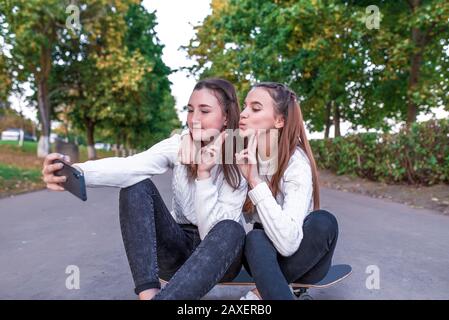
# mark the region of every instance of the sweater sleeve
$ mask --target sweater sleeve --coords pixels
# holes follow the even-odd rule
[[[284,202],[282,206],[278,204],[267,184],[264,182],[259,184],[253,189],[248,194],[252,202],[255,206],[265,232],[279,253],[284,256],[290,256],[296,252],[303,238],[303,222],[307,214],[312,197],[312,177],[310,165],[305,159],[296,159],[289,166],[284,174],[284,183],[282,191],[284,195]]]
[[[245,179],[242,179],[239,187],[235,190],[224,180],[220,187],[218,187],[213,182],[212,178],[200,180],[195,179],[196,188],[194,204],[198,222],[198,228],[201,240],[203,240],[211,229],[220,221],[228,219],[241,223],[242,213],[242,209],[247,193],[247,184]]]
[[[82,163],[77,163],[73,165],[83,170],[86,185],[90,187],[101,186],[126,187],[130,186],[154,175],[162,174],[168,170],[177,160],[177,156],[179,148],[180,139],[180,135],[175,135],[170,138],[164,140],[156,144],[149,149],[145,151],[129,157],[113,157],[97,160],[93,160]]]

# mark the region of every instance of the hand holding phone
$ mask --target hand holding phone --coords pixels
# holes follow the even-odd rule
[[[87,196],[85,182],[83,173],[74,167],[64,161],[60,159],[53,160],[53,164],[62,164],[62,168],[54,172],[55,176],[65,176],[66,180],[63,184],[64,189],[68,191],[85,202],[87,200]]]
[[[44,182],[46,183],[48,189],[56,191],[62,191],[67,190],[79,198],[84,201],[87,200],[86,189],[83,172],[70,165],[70,161],[69,157],[56,153],[52,153],[47,156],[44,161],[42,173]]]

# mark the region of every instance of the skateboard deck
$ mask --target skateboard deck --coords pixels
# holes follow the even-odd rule
[[[333,285],[341,281],[352,273],[352,267],[349,265],[343,264],[331,266],[327,274],[323,279],[318,282],[314,283],[301,283],[299,282],[290,284],[293,289],[298,288],[325,288]],[[247,272],[243,267],[238,276],[231,282],[227,282],[219,283],[219,285],[255,285],[254,280]]]
[[[349,276],[352,272],[352,266],[345,264],[331,266],[326,276],[321,280],[315,283],[301,283],[300,281],[293,283],[291,283],[291,287],[295,296],[300,300],[313,300],[313,298],[308,294],[307,290],[311,288],[326,288],[331,286],[341,281]],[[224,282],[218,283],[218,285],[229,286],[255,286],[254,280],[247,272],[243,267],[240,272],[236,278],[231,282]],[[166,284],[167,282],[161,278],[160,280],[162,284]]]

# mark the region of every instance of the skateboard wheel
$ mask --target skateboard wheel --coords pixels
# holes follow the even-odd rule
[[[306,293],[307,294],[301,294],[298,298],[298,300],[313,300],[312,296],[310,296],[310,295]]]

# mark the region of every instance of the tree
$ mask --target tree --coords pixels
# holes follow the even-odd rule
[[[196,35],[187,48],[189,55],[198,62],[190,71],[199,77],[212,74],[225,75],[242,89],[242,83],[261,81],[276,81],[288,84],[299,94],[307,126],[313,131],[325,130],[327,137],[333,122],[336,136],[340,134],[339,123],[346,120],[356,126],[388,130],[390,125],[384,119],[415,121],[417,111],[428,111],[432,106],[447,105],[448,40],[447,26],[449,6],[443,1],[377,1],[381,11],[381,30],[370,30],[365,25],[366,9],[372,1],[278,1],[227,0],[222,2],[212,1],[212,12],[197,29]],[[409,6],[415,7],[411,15]]]
[[[230,0],[215,9],[212,1],[213,11],[197,29],[197,33],[187,49],[189,54],[197,60],[197,65],[190,70],[201,77],[211,74],[237,76],[230,80],[235,82],[240,90],[248,90],[249,82],[264,81],[274,81],[286,83],[300,95],[306,121],[311,130],[322,130],[324,124],[328,133],[332,118],[339,136],[339,122],[352,116],[358,110],[350,107],[350,102],[355,98],[347,88],[348,83],[359,80],[364,61],[363,57],[349,56],[347,51],[356,40],[351,31],[355,29],[354,14],[342,6],[328,5],[320,1],[264,1]]]
[[[133,146],[136,147],[146,148],[166,137],[171,133],[173,129],[181,127],[176,111],[174,97],[171,95],[170,82],[168,78],[172,71],[165,64],[162,59],[162,54],[163,46],[157,37],[155,29],[157,24],[156,17],[154,12],[150,13],[141,5],[132,5],[129,9],[125,18],[127,27],[125,35],[125,44],[130,53],[134,53],[139,52],[147,63],[151,65],[151,71],[144,74],[139,86],[138,94],[135,99],[129,100],[130,107],[141,111],[134,124],[127,123],[130,129],[128,132],[129,140],[133,141]]]
[[[77,38],[68,33],[57,49],[55,59],[60,62],[54,69],[54,86],[61,85],[66,88],[55,95],[54,104],[63,106],[62,110],[69,113],[69,118],[77,128],[86,130],[89,159],[96,157],[94,147],[96,132],[104,139],[116,142],[117,145],[124,145],[126,149],[144,148],[167,136],[170,131],[179,124],[170,91],[170,85],[168,78],[170,71],[161,60],[162,47],[158,42],[154,29],[156,24],[154,14],[149,13],[136,1],[115,2],[115,6],[102,6],[103,14],[91,23],[84,26]],[[84,7],[81,16],[95,16],[95,8]]]
[[[449,88],[448,68],[449,62],[448,46],[449,32],[449,4],[443,0],[413,0],[387,1],[374,1],[379,8],[381,15],[381,22],[379,32],[366,32],[367,41],[366,46],[369,50],[369,57],[374,67],[380,71],[373,74],[374,84],[371,92],[374,99],[386,105],[396,105],[392,109],[398,109],[396,117],[399,121],[404,119],[409,127],[415,121],[417,116],[420,112],[428,112],[432,107],[449,105],[449,98],[446,93]],[[374,3],[371,1],[341,1],[357,10],[365,8]]]
[[[11,74],[10,76],[7,64],[7,60],[3,52],[0,52],[0,110],[6,108],[8,105],[8,97],[11,91],[12,85]]]
[[[247,59],[247,55],[243,52],[249,49],[243,38],[247,31],[246,27],[241,24],[239,30],[235,32],[238,27],[233,28],[232,24],[227,22],[227,19],[238,18],[242,18],[235,12],[240,9],[244,10],[246,9],[239,6],[228,0],[212,0],[211,5],[212,13],[204,19],[203,23],[195,27],[196,35],[190,42],[188,46],[184,47],[190,57],[197,62],[192,67],[187,68],[191,73],[200,79],[211,77],[218,77],[226,79],[231,82],[236,86],[238,95],[240,99],[244,99],[244,94],[250,87],[250,83],[253,65]],[[238,24],[241,21],[233,21]],[[248,17],[253,17],[249,13]]]
[[[8,67],[12,72],[15,86],[28,81],[36,93],[32,98],[37,101],[42,134],[39,141],[38,156],[45,156],[49,151],[50,121],[59,117],[58,112],[68,112],[66,119],[77,129],[86,131],[89,159],[95,158],[95,130],[106,132],[108,127],[119,132],[122,139],[129,147],[143,146],[156,141],[178,124],[173,98],[170,93],[170,84],[167,77],[171,71],[163,64],[161,57],[162,49],[154,33],[155,16],[145,11],[140,0],[90,0],[85,3],[70,1],[52,1],[34,0],[30,1],[8,0],[0,3],[1,35],[7,45],[11,47],[11,57],[6,60]],[[70,30],[66,25],[68,14],[65,10],[70,3],[78,5],[81,29]],[[3,60],[3,54],[0,61],[0,77],[3,77]],[[3,81],[1,90],[8,87],[8,81]],[[137,129],[142,129],[138,134],[133,132]],[[160,132],[149,132],[152,128]]]
[[[61,87],[54,99],[54,105],[67,104],[70,118],[73,122],[75,127],[85,130],[88,149],[88,158],[93,160],[96,156],[95,147],[95,129],[113,117],[126,117],[126,109],[122,102],[132,98],[133,94],[137,93],[138,84],[145,72],[151,71],[149,66],[138,52],[131,56],[124,45],[124,35],[126,26],[124,17],[130,5],[138,2],[133,0],[123,0],[110,4],[99,2],[81,8],[81,15],[85,22],[82,29],[76,35],[66,32],[61,35],[61,41],[55,51],[55,61],[59,62],[55,67],[52,76],[54,89]]]
[[[57,42],[57,33],[59,28],[64,28],[65,16],[65,5],[57,0],[43,0],[21,1],[15,0],[13,1],[2,1],[0,4],[0,12],[3,12],[2,18],[8,27],[6,33],[2,28],[2,36],[7,44],[11,46],[11,66],[16,75],[16,81],[29,81],[37,94],[37,103],[39,112],[41,127],[41,135],[39,140],[37,153],[39,157],[44,157],[49,153],[50,117],[51,111],[50,107],[48,83],[52,66],[52,51]]]

